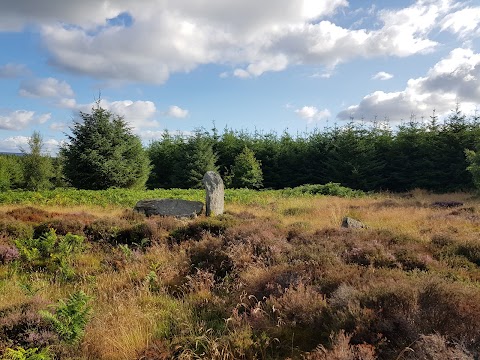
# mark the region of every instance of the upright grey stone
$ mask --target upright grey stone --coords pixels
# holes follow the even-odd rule
[[[349,217],[345,217],[344,219],[343,217],[342,225],[340,225],[344,228],[366,228],[367,226],[361,222],[355,219]]]
[[[219,174],[213,171],[208,171],[203,178],[203,183],[205,187],[206,191],[206,216],[217,215],[223,214],[224,210],[224,184],[222,179]]]
[[[143,213],[147,216],[157,215],[164,216],[173,216],[179,218],[184,218],[195,217],[201,213],[203,208],[203,203],[201,202],[176,199],[152,199],[148,200],[140,200],[135,206],[134,210],[138,212]]]

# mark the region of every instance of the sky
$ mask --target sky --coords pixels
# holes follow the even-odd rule
[[[0,0],[0,152],[18,152],[35,130],[43,136],[45,151],[55,154],[81,112],[90,112],[95,101],[100,98],[101,106],[125,118],[131,129],[146,145],[159,138],[164,130],[187,134],[197,129],[222,129],[299,134],[334,125],[341,126],[352,120],[365,122],[382,121],[394,127],[413,116],[418,120],[427,120],[434,110],[441,117],[448,116],[458,103],[465,115],[472,116],[480,106],[480,1],[432,0],[405,1],[320,0]]]

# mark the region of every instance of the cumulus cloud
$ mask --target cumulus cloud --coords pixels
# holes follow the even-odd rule
[[[381,71],[372,76],[372,79],[377,80],[388,80],[393,78],[394,76],[392,74],[382,71]]]
[[[302,118],[310,122],[327,118],[332,115],[328,109],[320,110],[317,107],[313,106],[305,106],[301,108],[296,110],[295,109],[295,113]]]
[[[472,35],[476,35],[480,34],[480,7],[468,7],[458,11],[448,14],[443,20],[441,24],[441,30],[447,30],[458,35],[463,38]]]
[[[58,131],[65,132],[63,131],[67,130],[68,126],[66,123],[62,123],[56,122],[55,123],[51,123],[48,128],[54,131]]]
[[[101,98],[100,106],[104,109],[108,110],[117,115],[123,116],[125,121],[137,132],[141,129],[147,127],[155,127],[159,126],[158,122],[153,118],[157,113],[156,105],[151,101],[135,101],[129,100],[113,101],[111,102]],[[89,104],[78,104],[71,102],[75,111],[81,111],[87,113],[91,113],[92,108],[97,104],[93,102]]]
[[[175,105],[171,105],[173,106],[170,106],[168,111],[164,114],[167,116],[173,117],[176,118],[184,118],[188,116],[189,112],[188,110],[184,109],[181,108]]]
[[[0,139],[0,152],[2,152],[17,153],[21,151],[21,149],[25,149],[28,145],[28,143],[29,137],[23,136],[16,136],[12,137],[9,137],[4,139]]]
[[[17,110],[4,114],[5,115],[0,114],[0,129],[7,130],[21,130],[26,128],[31,125],[36,124],[43,124],[51,118],[51,113],[37,115],[34,111],[22,110]]]
[[[70,97],[74,96],[74,92],[68,83],[64,81],[60,81],[57,79],[49,77],[50,78],[38,79],[33,79],[22,81],[19,91],[19,95],[26,97],[41,98],[57,98]]]
[[[15,136],[2,139],[0,139],[0,152],[15,153],[19,153],[23,149],[28,152],[28,142],[31,137],[23,136]],[[52,138],[48,139],[43,138],[43,144],[42,153],[52,155],[52,156],[57,154],[63,142]]]
[[[425,76],[409,80],[405,89],[401,91],[393,92],[376,91],[365,96],[359,104],[351,106],[339,113],[337,117],[341,119],[358,118],[372,119],[376,116],[387,116],[398,121],[402,119],[408,119],[413,112],[418,116],[429,116],[434,108],[438,115],[448,114],[459,102],[463,111],[467,113],[471,112],[479,102],[480,96],[480,54],[475,53],[470,49],[456,48],[450,54],[432,67]]]
[[[0,79],[4,78],[14,78],[22,76],[27,75],[29,72],[26,66],[22,64],[8,63],[7,64],[0,66]]]
[[[49,52],[51,63],[65,70],[111,81],[143,82],[160,84],[165,82],[172,73],[190,71],[203,64],[225,64],[235,68],[234,76],[243,78],[260,76],[268,71],[282,71],[292,65],[301,64],[323,65],[330,69],[339,63],[358,57],[390,56],[405,56],[432,51],[439,44],[429,38],[431,31],[441,26],[447,29],[457,29],[455,18],[447,19],[448,14],[460,10],[453,0],[418,0],[406,8],[385,10],[370,14],[369,24],[375,22],[380,25],[374,30],[345,28],[334,23],[331,16],[349,4],[346,0],[319,1],[315,0],[265,0],[260,3],[255,0],[175,0],[149,0],[141,1],[123,0],[103,2],[101,6],[94,0],[75,2],[48,0],[36,5],[27,0],[18,0],[2,6],[0,21],[4,29],[17,29],[30,22],[39,24],[44,43]],[[108,21],[122,14],[128,14],[131,22]],[[464,30],[472,31],[471,25]]]

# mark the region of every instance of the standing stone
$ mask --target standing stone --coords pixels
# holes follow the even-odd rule
[[[222,179],[219,174],[213,171],[208,171],[203,178],[203,183],[205,187],[206,191],[206,216],[212,216],[219,215],[223,214],[224,210],[224,184]]]

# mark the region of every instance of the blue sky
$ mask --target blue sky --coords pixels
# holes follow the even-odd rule
[[[211,130],[213,122],[219,128],[298,133],[336,123],[341,126],[352,118],[357,121],[387,120],[392,127],[414,114],[419,119],[430,116],[434,108],[440,116],[448,115],[458,102],[467,115],[471,115],[480,104],[480,7],[479,1],[429,0],[406,1],[288,0],[91,0],[75,1],[53,0],[18,0],[2,2],[0,9],[0,151],[17,152],[35,130],[41,132],[48,151],[55,153],[80,110],[88,112],[101,91],[102,106],[123,116],[145,144],[159,137],[163,130],[188,132],[201,127]]]

